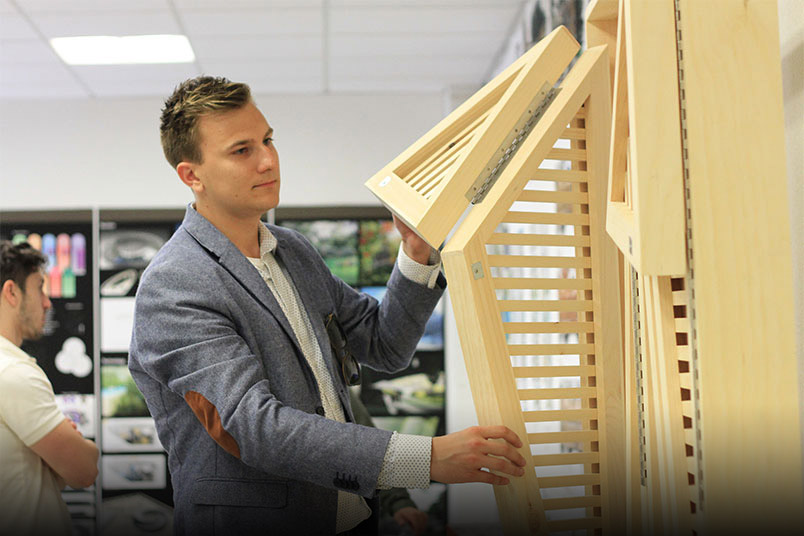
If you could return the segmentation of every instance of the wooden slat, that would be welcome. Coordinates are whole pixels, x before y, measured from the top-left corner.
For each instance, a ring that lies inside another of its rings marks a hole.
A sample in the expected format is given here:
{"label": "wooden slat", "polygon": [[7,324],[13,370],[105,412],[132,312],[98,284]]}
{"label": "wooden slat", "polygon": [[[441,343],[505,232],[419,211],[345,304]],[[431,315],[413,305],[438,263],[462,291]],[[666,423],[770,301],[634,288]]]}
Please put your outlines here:
{"label": "wooden slat", "polygon": [[595,452],[572,452],[572,453],[533,455],[532,458],[533,462],[536,467],[579,464],[596,463],[599,461],[599,453]]}
{"label": "wooden slat", "polygon": [[510,334],[523,333],[589,333],[594,331],[594,324],[591,322],[503,322],[503,328],[505,332]]}
{"label": "wooden slat", "polygon": [[597,440],[599,436],[598,430],[587,430],[585,431],[573,431],[557,432],[535,433],[530,433],[527,440],[528,444],[572,443],[573,442],[588,442]]}
{"label": "wooden slat", "polygon": [[569,475],[543,477],[539,477],[538,481],[541,488],[569,487],[580,486],[586,486],[595,485],[600,483],[600,474],[595,473],[593,474]]}
{"label": "wooden slat", "polygon": [[561,520],[553,520],[547,522],[547,529],[551,532],[558,532],[574,530],[591,529],[602,527],[602,518],[596,517],[592,517],[590,518],[584,518]]}
{"label": "wooden slat", "polygon": [[590,237],[585,235],[560,235],[521,233],[493,233],[486,244],[525,245],[556,246],[581,247],[590,245]]}
{"label": "wooden slat", "polygon": [[560,170],[541,168],[535,171],[529,179],[544,181],[583,183],[587,182],[588,176],[585,171],[573,170]]}
{"label": "wooden slat", "polygon": [[583,421],[597,418],[598,414],[597,409],[576,409],[572,410],[550,410],[530,411],[522,412],[524,422],[547,422],[570,421]]}
{"label": "wooden slat", "polygon": [[569,127],[562,132],[560,136],[561,139],[582,140],[586,139],[586,128],[577,128]]}
{"label": "wooden slat", "polygon": [[569,355],[592,354],[595,350],[595,344],[508,344],[509,355],[513,356],[532,355]]}
{"label": "wooden slat", "polygon": [[502,312],[527,311],[549,311],[568,312],[589,311],[593,311],[593,302],[584,300],[498,300],[499,310]]}
{"label": "wooden slat", "polygon": [[433,167],[431,166],[440,161],[446,156],[460,151],[471,139],[471,135],[478,126],[487,118],[491,108],[489,108],[479,115],[475,120],[470,123],[449,142],[442,147],[440,151],[436,151],[413,169],[402,179],[412,185],[423,173],[425,169]]}
{"label": "wooden slat", "polygon": [[513,371],[515,378],[531,378],[554,377],[591,376],[596,375],[595,367],[590,365],[579,365],[577,366],[539,366],[513,367]]}
{"label": "wooden slat", "polygon": [[591,258],[587,257],[561,256],[510,255],[488,255],[488,264],[492,267],[523,267],[538,268],[542,267],[559,268],[587,268],[591,267]]}
{"label": "wooden slat", "polygon": [[672,299],[673,305],[687,305],[688,301],[688,296],[686,292],[672,292]]}
{"label": "wooden slat", "polygon": [[500,277],[498,278],[493,278],[493,285],[495,289],[566,289],[591,290],[592,284],[590,279],[550,278],[530,278],[508,277]]}
{"label": "wooden slat", "polygon": [[543,500],[545,510],[553,510],[601,506],[601,497],[598,495],[591,495],[589,496],[572,497],[549,499],[545,499]]}
{"label": "wooden slat", "polygon": [[575,388],[559,388],[525,389],[519,389],[518,392],[520,400],[541,400],[564,399],[572,399],[592,397],[596,397],[596,388],[592,387],[579,387]]}
{"label": "wooden slat", "polygon": [[460,156],[460,152],[469,140],[463,140],[435,158],[429,161],[427,165],[418,170],[407,179],[408,184],[418,190],[427,177],[431,177],[455,161]]}
{"label": "wooden slat", "polygon": [[434,166],[432,169],[425,170],[423,174],[409,184],[417,191],[423,192],[435,181],[436,181],[445,174],[448,169],[455,163],[458,158],[458,154],[453,154],[448,158]]}
{"label": "wooden slat", "polygon": [[566,225],[589,225],[589,214],[540,213],[536,212],[510,211],[504,217],[502,221],[506,223],[541,224]]}
{"label": "wooden slat", "polygon": [[437,187],[442,184],[445,177],[448,173],[446,170],[445,172],[434,178],[434,180],[430,182],[420,190],[420,193],[427,198],[431,197],[430,196]]}
{"label": "wooden slat", "polygon": [[587,157],[586,149],[574,149],[552,148],[547,154],[546,159],[548,159],[578,161],[585,161]]}
{"label": "wooden slat", "polygon": [[493,285],[495,289],[557,289],[591,290],[592,284],[590,279],[558,278],[537,278],[515,277],[498,277],[493,279]]}
{"label": "wooden slat", "polygon": [[518,197],[516,201],[529,202],[558,203],[571,204],[588,204],[589,201],[587,192],[572,192],[556,191],[534,190],[523,190]]}

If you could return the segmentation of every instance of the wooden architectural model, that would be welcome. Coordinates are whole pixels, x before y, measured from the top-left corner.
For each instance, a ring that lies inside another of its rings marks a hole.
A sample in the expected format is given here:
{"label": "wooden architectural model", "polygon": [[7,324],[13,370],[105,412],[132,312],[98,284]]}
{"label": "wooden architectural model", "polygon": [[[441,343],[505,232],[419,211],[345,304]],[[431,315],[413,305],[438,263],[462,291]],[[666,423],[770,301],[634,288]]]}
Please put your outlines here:
{"label": "wooden architectural model", "polygon": [[798,378],[794,347],[792,266],[786,183],[779,42],[776,1],[596,0],[587,11],[588,46],[607,44],[612,49],[613,117],[606,230],[622,252],[621,289],[623,299],[626,426],[628,435],[627,526],[631,534],[804,534]]}
{"label": "wooden architectural model", "polygon": [[668,0],[595,0],[587,12],[588,47],[559,83],[555,84],[580,47],[563,27],[555,30],[366,183],[385,205],[434,246],[439,246],[458,223],[441,251],[479,424],[505,424],[525,440],[526,476],[494,490],[505,534],[725,534],[804,533],[801,451],[796,364],[793,345],[792,273],[784,164],[779,52],[775,2]]}

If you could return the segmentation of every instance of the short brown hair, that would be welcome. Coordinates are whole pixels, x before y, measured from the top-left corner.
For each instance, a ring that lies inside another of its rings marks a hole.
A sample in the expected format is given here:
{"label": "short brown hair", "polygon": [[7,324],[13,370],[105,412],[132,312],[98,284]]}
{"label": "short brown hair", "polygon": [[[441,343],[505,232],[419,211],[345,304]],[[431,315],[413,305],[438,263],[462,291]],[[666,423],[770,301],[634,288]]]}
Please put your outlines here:
{"label": "short brown hair", "polygon": [[8,280],[14,281],[24,294],[25,292],[25,283],[28,276],[43,268],[46,264],[47,260],[42,253],[32,247],[29,243],[25,242],[15,245],[6,239],[0,242],[0,288]]}
{"label": "short brown hair", "polygon": [[240,108],[251,100],[250,88],[247,84],[233,82],[223,77],[199,76],[182,82],[165,102],[161,115],[160,134],[164,155],[174,169],[182,160],[197,163],[202,162],[197,129],[198,118],[211,113]]}

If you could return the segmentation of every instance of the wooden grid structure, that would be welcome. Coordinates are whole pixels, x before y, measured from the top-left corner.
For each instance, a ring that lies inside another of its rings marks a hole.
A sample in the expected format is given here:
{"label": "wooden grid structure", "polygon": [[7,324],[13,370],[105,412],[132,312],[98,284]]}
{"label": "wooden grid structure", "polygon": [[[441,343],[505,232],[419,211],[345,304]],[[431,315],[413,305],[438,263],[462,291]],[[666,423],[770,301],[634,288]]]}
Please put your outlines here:
{"label": "wooden grid structure", "polygon": [[779,45],[775,1],[595,0],[586,13],[589,46],[606,44],[615,50],[612,63],[613,103],[607,230],[621,251],[620,270],[625,380],[627,534],[802,534],[804,526],[797,374],[794,353],[791,261],[781,104]]}
{"label": "wooden grid structure", "polygon": [[[606,168],[611,110],[606,47],[585,51],[559,87],[545,94],[544,83],[551,87],[578,50],[565,28],[558,28],[367,183],[383,202],[432,244],[440,243],[469,203],[478,178],[506,159],[484,199],[478,201],[442,251],[479,423],[507,425],[526,441],[522,453],[528,461],[526,476],[494,489],[503,523],[508,534],[548,534],[575,530],[599,532],[606,527],[622,527],[624,522],[624,472],[622,403],[617,386],[622,383],[616,286],[602,283],[602,273],[616,273],[616,249],[605,236]],[[535,108],[541,113],[522,136],[522,117],[533,117]],[[615,386],[607,397],[601,395],[605,381]],[[492,128],[493,122],[507,124],[509,130]],[[428,175],[441,181],[435,186],[424,177]],[[423,185],[414,201],[410,192]],[[469,172],[466,162],[476,160]]]}
{"label": "wooden grid structure", "polygon": [[[506,534],[546,534],[577,530],[618,532],[624,519],[623,409],[619,386],[622,381],[618,304],[614,286],[604,284],[601,274],[616,273],[616,250],[605,235],[605,198],[609,119],[608,62],[604,46],[586,51],[563,82],[558,96],[483,203],[473,208],[442,251],[466,365],[480,424],[504,423],[528,441],[526,477],[494,490]],[[549,160],[565,162],[564,169],[548,169]]]}
{"label": "wooden grid structure", "polygon": [[[785,178],[776,2],[764,0],[594,0],[587,11],[588,48],[548,101],[544,94],[578,49],[563,28],[555,31],[366,183],[384,204],[433,245],[441,244],[479,188],[486,190],[444,247],[442,255],[479,423],[505,424],[526,440],[527,475],[494,490],[506,534],[804,534],[801,450],[792,297],[792,267]],[[540,117],[526,137],[519,131],[523,114],[540,105]],[[512,152],[491,184],[480,184],[502,153]]]}

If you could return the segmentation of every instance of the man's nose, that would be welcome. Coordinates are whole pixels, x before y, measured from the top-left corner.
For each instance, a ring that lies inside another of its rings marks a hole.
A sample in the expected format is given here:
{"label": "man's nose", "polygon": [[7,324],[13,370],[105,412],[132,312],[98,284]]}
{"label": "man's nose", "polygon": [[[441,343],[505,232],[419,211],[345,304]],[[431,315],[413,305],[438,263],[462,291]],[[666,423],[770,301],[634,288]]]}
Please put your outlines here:
{"label": "man's nose", "polygon": [[274,166],[275,157],[273,152],[270,147],[262,146],[258,170],[261,172],[267,171],[269,169]]}

